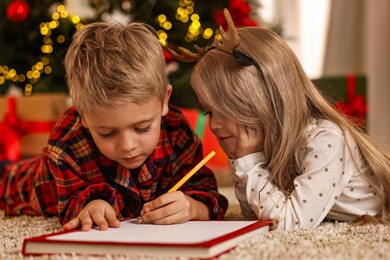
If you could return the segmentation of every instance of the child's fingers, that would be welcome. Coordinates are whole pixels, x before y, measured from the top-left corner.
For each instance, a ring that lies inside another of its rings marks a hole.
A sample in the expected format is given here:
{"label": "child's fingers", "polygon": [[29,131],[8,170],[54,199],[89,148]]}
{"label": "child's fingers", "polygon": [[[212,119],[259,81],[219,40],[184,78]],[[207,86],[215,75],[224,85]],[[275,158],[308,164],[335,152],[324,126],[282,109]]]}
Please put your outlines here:
{"label": "child's fingers", "polygon": [[188,220],[188,214],[182,214],[186,212],[181,211],[176,213],[177,214],[167,215],[162,218],[157,219],[149,221],[155,224],[161,225],[165,225],[182,223]]}
{"label": "child's fingers", "polygon": [[81,230],[83,231],[87,231],[91,229],[93,224],[92,220],[90,219],[92,218],[81,218],[80,220],[81,226]]}
{"label": "child's fingers", "polygon": [[[98,226],[100,230],[106,230],[108,228],[108,224],[105,217],[101,214],[93,214],[92,216],[92,220],[90,218],[88,219],[90,220],[86,219],[85,218],[85,222],[83,222],[83,229],[85,224],[86,227],[88,227],[89,223],[92,227],[92,222],[94,223]],[[92,221],[90,223],[89,222]]]}
{"label": "child's fingers", "polygon": [[251,153],[258,152],[262,150],[263,150],[263,136],[260,128],[251,128],[244,126],[239,126],[238,131],[237,148],[236,146],[235,156],[238,158],[246,155]]}
{"label": "child's fingers", "polygon": [[170,224],[175,223],[182,222],[183,219],[190,219],[190,202],[188,198],[185,194],[180,191],[175,192],[171,192],[162,196],[151,202],[149,205],[154,207],[147,212],[145,211],[141,218],[145,221],[152,222],[158,224]]}
{"label": "child's fingers", "polygon": [[160,196],[152,201],[149,202],[144,204],[143,211],[143,213],[147,213],[147,211],[153,211],[164,206],[173,202],[177,200],[177,197],[181,191],[174,191],[176,192],[172,192],[166,193]]}
{"label": "child's fingers", "polygon": [[109,227],[113,227],[116,228],[120,226],[120,222],[117,218],[115,213],[114,210],[110,210],[106,212],[106,220],[108,224]]}
{"label": "child's fingers", "polygon": [[240,126],[239,129],[239,134],[241,139],[245,141],[247,141],[252,138],[257,138],[257,134],[258,130],[253,128],[249,128],[246,126]]}
{"label": "child's fingers", "polygon": [[181,211],[181,209],[179,205],[175,205],[179,203],[172,203],[161,207],[160,207],[154,210],[144,214],[142,217],[143,220],[146,221],[155,223],[160,220],[168,217],[169,216],[176,214]]}
{"label": "child's fingers", "polygon": [[75,218],[71,220],[63,225],[64,230],[72,230],[78,228],[81,224],[80,220],[77,218]]}
{"label": "child's fingers", "polygon": [[145,204],[142,209],[140,213],[140,216],[142,216],[151,210],[149,206],[146,204]]}

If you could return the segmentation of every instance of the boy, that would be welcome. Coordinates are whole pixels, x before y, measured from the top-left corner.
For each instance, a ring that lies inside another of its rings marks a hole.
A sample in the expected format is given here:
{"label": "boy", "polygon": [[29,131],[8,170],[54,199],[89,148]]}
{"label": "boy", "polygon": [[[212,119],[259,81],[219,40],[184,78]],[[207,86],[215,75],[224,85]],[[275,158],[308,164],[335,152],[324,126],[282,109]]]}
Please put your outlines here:
{"label": "boy", "polygon": [[166,193],[176,183],[202,159],[201,143],[180,111],[168,104],[172,88],[169,84],[165,72],[165,63],[159,41],[148,26],[140,23],[134,23],[124,26],[117,24],[93,23],[86,26],[76,33],[65,57],[65,67],[70,94],[74,105],[61,116],[51,134],[47,145],[40,157],[6,165],[3,171],[0,186],[3,207],[9,215],[18,214],[58,216],[65,230],[80,228],[88,231],[94,223],[102,230],[120,225],[118,218],[142,216],[142,220],[158,224],[167,224],[178,223],[194,219],[222,219],[227,207],[227,199],[218,193],[214,174],[206,167],[201,168],[179,191]]}

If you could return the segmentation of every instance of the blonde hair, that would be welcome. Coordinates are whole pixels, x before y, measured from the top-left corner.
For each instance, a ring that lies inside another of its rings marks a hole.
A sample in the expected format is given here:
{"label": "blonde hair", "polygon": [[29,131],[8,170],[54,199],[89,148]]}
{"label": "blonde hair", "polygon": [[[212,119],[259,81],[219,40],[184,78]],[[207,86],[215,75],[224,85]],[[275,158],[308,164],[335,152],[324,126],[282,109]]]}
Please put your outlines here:
{"label": "blonde hair", "polygon": [[212,49],[205,54],[195,66],[191,76],[191,84],[197,94],[209,100],[208,104],[212,110],[216,111],[226,118],[231,119],[240,124],[250,127],[263,129],[264,139],[264,152],[268,161],[268,168],[275,184],[288,195],[293,189],[293,180],[299,174],[303,157],[302,148],[306,142],[304,131],[310,118],[327,119],[335,123],[345,132],[349,132],[354,139],[370,169],[370,176],[365,176],[370,185],[375,189],[382,199],[383,205],[379,218],[386,223],[390,218],[390,156],[384,149],[374,143],[363,130],[357,127],[348,119],[335,110],[316,88],[306,74],[297,58],[281,37],[268,29],[253,27],[237,28],[240,41],[237,50],[248,55],[254,59],[259,66],[245,66],[235,57],[231,54],[217,49]]}
{"label": "blonde hair", "polygon": [[65,68],[68,86],[74,105],[79,112],[88,111],[104,106],[112,106],[119,103],[128,102],[142,102],[154,95],[162,100],[165,96],[168,81],[165,71],[165,62],[161,46],[153,30],[147,25],[140,23],[131,23],[125,26],[118,23],[111,23],[95,22],[87,25],[75,33],[74,37],[65,57]]}

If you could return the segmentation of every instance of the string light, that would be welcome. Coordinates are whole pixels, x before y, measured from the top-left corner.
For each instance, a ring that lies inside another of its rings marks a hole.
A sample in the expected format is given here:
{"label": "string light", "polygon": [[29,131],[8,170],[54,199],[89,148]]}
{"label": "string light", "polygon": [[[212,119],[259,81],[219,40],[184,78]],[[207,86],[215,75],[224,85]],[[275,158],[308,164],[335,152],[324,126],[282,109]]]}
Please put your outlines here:
{"label": "string light", "polygon": [[[8,67],[4,65],[0,65],[0,85],[4,84],[7,81],[25,83],[24,90],[24,94],[28,96],[32,94],[33,86],[35,84],[40,80],[42,74],[48,74],[52,73],[52,69],[49,58],[45,55],[52,53],[54,50],[54,43],[63,44],[66,39],[64,35],[60,35],[55,38],[54,42],[52,38],[52,31],[60,27],[61,23],[64,23],[69,20],[77,30],[81,29],[84,25],[80,22],[81,20],[79,16],[70,16],[65,7],[66,6],[59,4],[51,16],[52,20],[48,22],[42,22],[39,27],[39,31],[43,37],[40,50],[44,56],[25,73],[18,74],[16,70]],[[194,12],[195,3],[191,0],[179,0],[175,16],[175,19],[184,23],[190,22],[187,32],[184,39],[188,42],[196,41],[200,36],[206,39],[210,39],[214,33],[211,28],[203,28],[198,14]],[[164,14],[161,14],[156,17],[156,21],[161,28],[157,33],[160,41],[165,45],[167,44],[168,36],[167,31],[171,30],[173,25]]]}
{"label": "string light", "polygon": [[[43,36],[42,43],[40,50],[42,52],[43,56],[39,61],[32,65],[30,70],[23,74],[18,74],[15,69],[9,67],[5,65],[0,65],[0,85],[4,84],[7,81],[26,83],[24,86],[24,94],[27,96],[31,95],[33,90],[33,85],[37,83],[41,79],[41,75],[44,74],[48,75],[52,73],[52,68],[50,65],[50,59],[45,55],[52,53],[54,49],[54,42],[51,37],[52,35],[52,30],[56,29],[60,27],[60,23],[64,23],[70,21],[78,31],[80,29],[84,26],[80,21],[80,17],[76,16],[69,16],[64,5],[58,5],[56,9],[51,16],[52,20],[48,22],[42,22],[39,27],[39,30],[42,36]],[[60,35],[56,37],[55,42],[60,44],[64,43],[66,39],[64,35]]]}
{"label": "string light", "polygon": [[[200,36],[206,39],[210,39],[214,33],[211,28],[207,28],[203,29],[200,20],[200,16],[194,12],[195,3],[191,0],[178,0],[178,7],[176,10],[175,19],[182,22],[182,23],[186,23],[190,22],[184,39],[188,42],[196,41]],[[156,17],[156,21],[162,29],[157,32],[160,42],[165,45],[167,44],[168,34],[165,32],[172,28],[172,23],[168,21],[167,17],[163,14],[161,14]]]}

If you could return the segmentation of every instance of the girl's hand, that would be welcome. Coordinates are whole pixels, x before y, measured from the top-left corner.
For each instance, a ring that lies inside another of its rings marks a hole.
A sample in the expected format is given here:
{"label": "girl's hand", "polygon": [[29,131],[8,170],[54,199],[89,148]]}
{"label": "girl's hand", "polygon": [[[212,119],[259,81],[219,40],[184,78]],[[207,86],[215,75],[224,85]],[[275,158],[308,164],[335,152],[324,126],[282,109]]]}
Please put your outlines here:
{"label": "girl's hand", "polygon": [[264,138],[263,134],[261,129],[254,129],[239,125],[238,128],[238,137],[236,149],[234,156],[236,157],[231,159],[236,159],[244,156],[249,154],[259,152],[263,150],[264,142],[263,140]]}
{"label": "girl's hand", "polygon": [[102,230],[106,230],[109,227],[119,227],[120,223],[116,216],[115,212],[111,205],[107,202],[103,200],[98,199],[90,202],[84,207],[77,217],[73,219],[68,222],[63,226],[64,230],[70,230],[75,229],[81,227],[81,231],[89,231],[94,223]]}
{"label": "girl's hand", "polygon": [[207,206],[200,202],[187,196],[181,191],[177,191],[173,192],[169,192],[162,195],[156,199],[147,203],[145,203],[141,212],[142,222],[150,222],[156,224],[172,224],[181,223],[185,222],[189,220],[209,220],[209,210]]}

